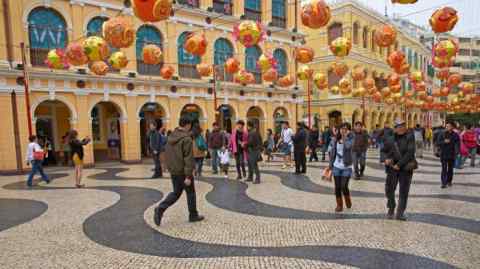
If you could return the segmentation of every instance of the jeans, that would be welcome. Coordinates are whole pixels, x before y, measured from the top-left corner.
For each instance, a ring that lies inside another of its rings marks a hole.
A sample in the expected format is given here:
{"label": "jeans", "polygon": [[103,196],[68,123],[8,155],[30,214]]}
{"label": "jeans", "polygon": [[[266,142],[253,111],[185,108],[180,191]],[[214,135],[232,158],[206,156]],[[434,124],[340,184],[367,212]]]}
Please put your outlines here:
{"label": "jeans", "polygon": [[153,154],[154,166],[154,177],[162,177],[162,169],[160,159],[160,153],[156,153],[158,154]]}
{"label": "jeans", "polygon": [[238,178],[241,179],[242,177],[242,171],[243,173],[243,177],[247,176],[246,175],[245,161],[243,152],[244,151],[235,153],[236,168],[237,170]]}
{"label": "jeans", "polygon": [[311,146],[310,148],[311,152],[310,154],[309,161],[312,162],[313,160],[318,161],[317,151],[317,147],[315,146]]}
{"label": "jeans", "polygon": [[353,163],[355,174],[360,176],[363,175],[365,169],[366,157],[366,151],[363,151],[359,152],[352,152],[353,162]]}
{"label": "jeans", "polygon": [[396,205],[395,198],[395,194],[396,188],[398,184],[400,185],[399,194],[399,199],[397,211],[397,215],[403,215],[407,206],[408,197],[411,183],[413,174],[413,172],[403,171],[396,171],[391,168],[387,168],[387,176],[385,186],[385,191],[387,199],[387,207],[390,209],[395,209]]}
{"label": "jeans", "polygon": [[213,173],[218,173],[219,160],[219,156],[218,155],[219,149],[210,149],[210,153],[212,168]]}
{"label": "jeans", "polygon": [[338,198],[342,198],[342,192],[344,196],[348,196],[350,195],[348,186],[350,177],[340,176],[334,176],[335,190],[335,196]]}
{"label": "jeans", "polygon": [[202,175],[203,163],[204,159],[203,157],[201,158],[195,158],[195,168],[196,174],[197,176],[201,176]]}
{"label": "jeans", "polygon": [[164,211],[169,207],[175,203],[180,197],[184,189],[187,195],[187,200],[189,215],[190,217],[194,217],[198,216],[198,213],[196,205],[196,196],[194,184],[194,178],[191,179],[191,183],[188,187],[184,183],[186,176],[176,176],[172,175],[171,178],[173,187],[173,191],[168,194],[166,198],[162,201],[158,207]]}
{"label": "jeans", "polygon": [[306,173],[306,156],[305,149],[294,149],[294,154],[295,168],[295,172],[298,173]]}
{"label": "jeans", "polygon": [[248,166],[248,179],[251,180],[253,179],[253,175],[255,174],[255,181],[258,182],[260,181],[260,173],[258,165],[259,157],[261,153],[260,151],[249,151],[248,154],[247,158]]}
{"label": "jeans", "polygon": [[448,183],[452,183],[454,170],[454,164],[455,160],[453,159],[447,159],[449,160],[442,159],[441,162],[442,165],[441,180],[443,186],[447,185]]}
{"label": "jeans", "polygon": [[27,184],[28,186],[32,186],[32,181],[34,176],[37,172],[40,173],[41,176],[44,181],[49,182],[49,180],[46,174],[44,173],[41,160],[32,160],[31,162],[32,168],[31,172],[30,172],[27,180]]}
{"label": "jeans", "polygon": [[422,141],[415,141],[416,147],[416,156],[420,158],[423,158],[423,152],[424,142]]}

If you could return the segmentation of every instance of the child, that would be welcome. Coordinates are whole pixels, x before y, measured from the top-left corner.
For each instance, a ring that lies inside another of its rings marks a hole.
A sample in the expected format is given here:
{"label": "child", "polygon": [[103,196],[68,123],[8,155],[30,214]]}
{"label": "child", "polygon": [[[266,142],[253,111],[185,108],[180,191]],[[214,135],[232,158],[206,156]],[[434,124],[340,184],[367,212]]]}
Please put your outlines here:
{"label": "child", "polygon": [[218,154],[219,156],[221,169],[224,173],[225,174],[224,177],[227,178],[228,178],[229,159],[229,151],[223,146],[219,152]]}

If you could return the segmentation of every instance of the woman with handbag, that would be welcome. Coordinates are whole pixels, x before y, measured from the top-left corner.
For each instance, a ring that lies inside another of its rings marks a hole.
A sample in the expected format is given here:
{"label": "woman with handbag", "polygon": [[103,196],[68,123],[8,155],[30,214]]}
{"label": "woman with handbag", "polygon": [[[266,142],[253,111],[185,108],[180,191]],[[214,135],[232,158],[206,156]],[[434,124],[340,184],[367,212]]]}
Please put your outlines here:
{"label": "woman with handbag", "polygon": [[44,173],[42,165],[45,157],[45,153],[41,146],[38,143],[37,136],[33,135],[29,137],[30,144],[29,142],[26,155],[27,157],[27,165],[32,165],[32,169],[28,176],[27,183],[27,187],[32,187],[32,181],[34,176],[37,172],[41,174],[42,179],[48,184],[50,182],[47,175]]}
{"label": "woman with handbag", "polygon": [[347,208],[351,208],[352,204],[348,185],[352,174],[352,166],[353,162],[352,157],[352,150],[354,138],[350,131],[351,127],[349,123],[343,123],[340,127],[338,133],[330,139],[332,140],[329,152],[330,157],[329,168],[334,178],[336,201],[337,205],[334,212],[339,212],[343,211],[343,199],[345,199],[345,204]]}
{"label": "woman with handbag", "polygon": [[203,167],[203,163],[205,158],[208,147],[206,142],[202,135],[202,131],[201,127],[197,124],[195,124],[192,128],[193,151],[193,155],[195,163],[195,177],[200,178],[202,174]]}
{"label": "woman with handbag", "polygon": [[72,156],[72,160],[74,164],[75,168],[75,186],[78,188],[83,188],[85,184],[81,184],[83,165],[83,159],[84,155],[83,146],[89,143],[91,138],[87,137],[86,137],[82,140],[78,140],[78,132],[75,130],[71,130],[69,136],[70,145]]}

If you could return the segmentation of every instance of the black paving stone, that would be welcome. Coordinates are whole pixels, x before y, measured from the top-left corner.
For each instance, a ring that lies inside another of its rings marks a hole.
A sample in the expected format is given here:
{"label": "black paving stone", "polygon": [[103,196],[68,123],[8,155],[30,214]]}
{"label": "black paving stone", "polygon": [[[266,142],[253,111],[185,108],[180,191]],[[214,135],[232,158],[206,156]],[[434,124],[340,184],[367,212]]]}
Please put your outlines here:
{"label": "black paving stone", "polygon": [[38,217],[44,213],[48,209],[48,205],[40,201],[31,200],[23,199],[8,199],[0,198],[0,232],[5,230],[16,226],[30,221]]}

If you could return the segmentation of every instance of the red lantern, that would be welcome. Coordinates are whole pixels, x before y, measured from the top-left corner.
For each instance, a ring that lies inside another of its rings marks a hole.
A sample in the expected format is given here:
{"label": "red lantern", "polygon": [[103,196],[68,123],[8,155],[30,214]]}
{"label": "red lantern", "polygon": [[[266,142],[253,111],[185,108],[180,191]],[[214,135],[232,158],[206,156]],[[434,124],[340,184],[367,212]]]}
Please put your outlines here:
{"label": "red lantern", "polygon": [[330,8],[323,0],[312,0],[303,6],[301,12],[301,18],[302,24],[309,28],[316,29],[323,27],[327,25],[331,17],[331,13]]}
{"label": "red lantern", "polygon": [[225,72],[229,74],[233,74],[239,71],[240,67],[240,62],[235,58],[230,58],[226,60],[225,65]]}
{"label": "red lantern", "polygon": [[355,66],[352,71],[351,75],[353,80],[356,81],[360,81],[366,78],[366,73],[367,73],[365,68],[361,66]]}
{"label": "red lantern", "polygon": [[312,61],[314,56],[314,52],[312,48],[305,46],[300,46],[295,49],[295,57],[297,61],[304,64],[308,63]]}
{"label": "red lantern", "polygon": [[102,76],[107,74],[109,69],[108,65],[105,62],[101,61],[96,61],[91,64],[90,69],[94,74]]}
{"label": "red lantern", "polygon": [[401,69],[402,67],[405,63],[405,55],[403,52],[399,51],[393,51],[388,57],[387,61],[391,68],[392,67],[394,69]]}
{"label": "red lantern", "polygon": [[395,73],[388,75],[388,80],[387,80],[389,87],[391,87],[395,85],[399,85],[400,83],[400,79],[401,79],[399,75]]}
{"label": "red lantern", "polygon": [[187,37],[184,46],[185,51],[186,51],[191,54],[197,56],[202,56],[206,53],[207,45],[208,47],[208,42],[204,34],[200,34],[190,33]]}
{"label": "red lantern", "polygon": [[158,21],[165,20],[170,16],[172,9],[172,0],[132,0],[132,6],[135,16],[141,20],[147,22],[154,22]]}
{"label": "red lantern", "polygon": [[143,47],[143,62],[146,64],[156,65],[160,63],[162,59],[162,53],[161,48],[156,45],[150,44]]}
{"label": "red lantern", "polygon": [[448,97],[448,96],[450,93],[450,89],[447,87],[443,87],[440,91],[440,96],[443,97]]}
{"label": "red lantern", "polygon": [[423,82],[416,83],[412,83],[412,85],[415,91],[419,92],[423,92],[426,91],[426,86],[424,82],[422,81]]}
{"label": "red lantern", "polygon": [[347,73],[349,69],[347,65],[345,63],[335,62],[334,62],[331,67],[333,71],[337,76],[342,77]]}
{"label": "red lantern", "polygon": [[294,82],[291,76],[292,75],[286,75],[278,79],[277,84],[278,86],[283,87],[288,87],[294,84],[292,83]]}
{"label": "red lantern", "polygon": [[446,80],[449,76],[449,70],[447,69],[443,69],[436,72],[436,77],[440,80]]}
{"label": "red lantern", "polygon": [[175,69],[171,66],[165,66],[161,68],[160,73],[161,77],[164,79],[169,80],[173,75],[175,71]]}
{"label": "red lantern", "polygon": [[455,26],[459,19],[456,10],[450,7],[443,7],[443,8],[436,10],[431,17],[429,21],[433,31],[436,33],[444,33],[452,30]]}
{"label": "red lantern", "polygon": [[375,31],[375,35],[374,37],[376,44],[380,47],[388,47],[394,44],[397,35],[396,31],[394,27],[390,25],[383,25]]}
{"label": "red lantern", "polygon": [[84,51],[84,46],[83,48],[82,42],[73,42],[69,43],[66,49],[65,56],[66,57],[68,62],[73,65],[76,66],[87,64],[89,60]]}
{"label": "red lantern", "polygon": [[212,72],[212,66],[204,63],[201,63],[196,65],[196,69],[200,76],[210,76]]}
{"label": "red lantern", "polygon": [[454,87],[458,85],[462,82],[462,75],[461,75],[457,73],[452,73],[448,78],[447,82],[447,86],[451,88],[452,87]]}
{"label": "red lantern", "polygon": [[401,89],[401,85],[399,84],[394,84],[396,85],[389,86],[391,92],[394,93],[400,93],[402,88]]}
{"label": "red lantern", "polygon": [[410,65],[405,63],[399,68],[394,69],[394,70],[397,74],[402,75],[406,74],[410,72]]}
{"label": "red lantern", "polygon": [[264,73],[263,73],[262,77],[264,81],[271,82],[276,81],[278,77],[278,73],[276,69],[272,68],[271,68]]}
{"label": "red lantern", "polygon": [[364,87],[368,90],[369,90],[375,87],[375,80],[372,78],[369,78],[365,79],[365,80],[363,84],[363,88]]}
{"label": "red lantern", "polygon": [[382,94],[378,91],[376,91],[372,96],[373,100],[378,103],[381,102],[382,98]]}
{"label": "red lantern", "polygon": [[113,47],[118,48],[125,48],[130,47],[133,43],[135,39],[135,31],[133,26],[127,18],[122,16],[111,18],[104,22],[102,27],[103,31],[103,36],[106,41]]}

